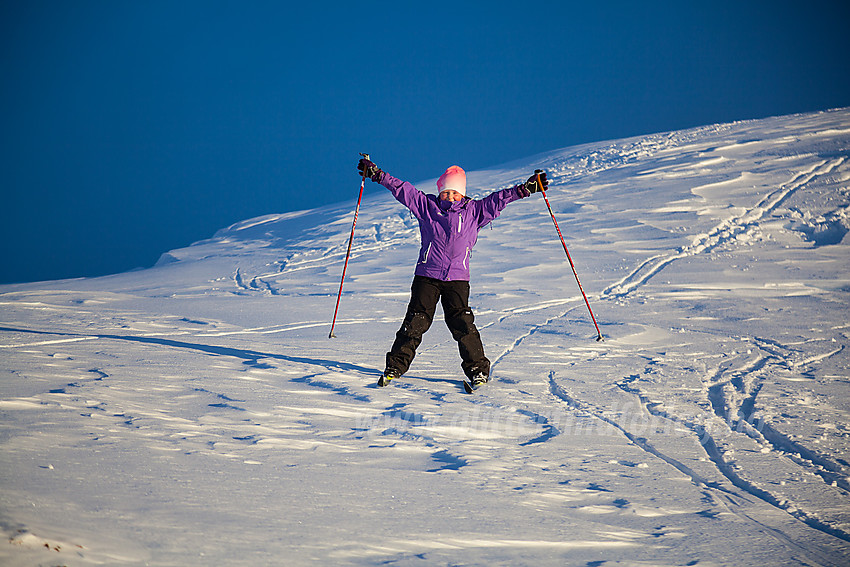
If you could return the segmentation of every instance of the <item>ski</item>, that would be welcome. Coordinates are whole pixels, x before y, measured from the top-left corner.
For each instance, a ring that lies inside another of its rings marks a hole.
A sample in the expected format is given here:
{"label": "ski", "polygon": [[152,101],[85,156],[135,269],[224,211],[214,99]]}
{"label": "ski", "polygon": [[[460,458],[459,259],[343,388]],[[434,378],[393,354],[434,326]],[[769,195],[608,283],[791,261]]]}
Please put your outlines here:
{"label": "ski", "polygon": [[392,380],[399,377],[398,375],[391,372],[387,372],[385,371],[379,379],[377,383],[377,387],[384,387],[389,385]]}
{"label": "ski", "polygon": [[464,379],[463,384],[466,393],[471,394],[486,384],[490,379],[483,379],[477,378],[472,380]]}

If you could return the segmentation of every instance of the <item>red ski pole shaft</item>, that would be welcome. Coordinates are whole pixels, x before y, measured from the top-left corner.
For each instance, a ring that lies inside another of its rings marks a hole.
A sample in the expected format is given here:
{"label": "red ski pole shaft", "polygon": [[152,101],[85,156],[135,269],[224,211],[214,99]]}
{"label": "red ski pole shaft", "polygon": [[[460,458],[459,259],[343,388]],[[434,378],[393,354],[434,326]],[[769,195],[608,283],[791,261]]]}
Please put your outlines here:
{"label": "red ski pole shaft", "polygon": [[575,267],[556,219],[553,212],[544,187],[541,181],[539,170],[535,171],[536,179],[542,193],[551,217],[555,226],[575,278],[598,334],[596,341],[601,341],[603,338],[600,330],[576,271]]}
{"label": "red ski pole shaft", "polygon": [[[349,240],[344,263],[338,296],[336,303],[333,320],[329,335],[329,338],[335,338],[334,329],[338,311],[346,271],[351,249],[361,201],[365,184],[366,174],[365,169],[361,181],[359,194],[355,211]],[[367,159],[369,159],[369,154],[360,154]]]}

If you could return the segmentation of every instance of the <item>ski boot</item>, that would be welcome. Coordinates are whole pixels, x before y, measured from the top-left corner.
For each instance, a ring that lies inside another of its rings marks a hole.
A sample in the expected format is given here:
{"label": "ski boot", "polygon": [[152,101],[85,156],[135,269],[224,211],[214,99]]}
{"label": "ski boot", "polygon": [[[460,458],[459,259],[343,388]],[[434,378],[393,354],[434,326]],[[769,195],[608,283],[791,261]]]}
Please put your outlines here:
{"label": "ski boot", "polygon": [[467,392],[471,393],[479,388],[485,384],[489,381],[489,376],[481,372],[479,372],[470,379],[470,381],[464,381],[464,386]]}
{"label": "ski boot", "polygon": [[384,387],[388,385],[394,379],[395,379],[401,376],[396,370],[390,369],[386,369],[383,374],[379,379],[377,385],[380,387]]}

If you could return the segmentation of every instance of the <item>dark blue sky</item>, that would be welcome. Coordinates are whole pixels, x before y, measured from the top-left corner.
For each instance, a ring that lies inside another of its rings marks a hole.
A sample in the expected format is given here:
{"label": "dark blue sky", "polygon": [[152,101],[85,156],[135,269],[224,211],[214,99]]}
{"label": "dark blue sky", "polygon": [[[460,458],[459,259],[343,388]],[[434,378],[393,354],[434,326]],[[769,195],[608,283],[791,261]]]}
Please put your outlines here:
{"label": "dark blue sky", "polygon": [[355,167],[359,151],[369,151],[380,166],[410,182],[437,176],[451,163],[472,170],[564,146],[714,123],[850,106],[850,9],[847,2],[734,1],[730,2],[428,2],[104,1],[5,0],[0,5],[0,176],[4,204],[0,228],[3,247],[0,283],[99,275],[152,265],[162,252],[211,236],[216,229],[252,216],[320,206],[356,198],[359,185]]}

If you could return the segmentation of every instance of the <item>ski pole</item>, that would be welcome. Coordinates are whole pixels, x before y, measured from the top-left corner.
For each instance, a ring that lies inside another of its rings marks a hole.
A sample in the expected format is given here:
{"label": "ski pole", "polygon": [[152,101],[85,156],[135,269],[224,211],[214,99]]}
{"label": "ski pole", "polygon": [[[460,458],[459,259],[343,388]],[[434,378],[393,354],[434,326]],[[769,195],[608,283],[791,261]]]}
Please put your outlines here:
{"label": "ski pole", "polygon": [[585,293],[580,282],[573,262],[551,207],[542,182],[540,176],[541,170],[536,168],[535,173],[537,183],[542,193],[551,217],[553,221],[576,280],[598,334],[596,341],[603,341],[602,335]]}
{"label": "ski pole", "polygon": [[[344,263],[340,285],[331,329],[329,334],[329,338],[336,338],[334,332],[334,328],[341,296],[345,275],[351,249],[363,191],[365,185],[366,173],[364,168],[363,176],[361,181],[358,199],[354,214],[354,217]],[[361,153],[359,154],[368,160],[370,159],[369,154]]]}

